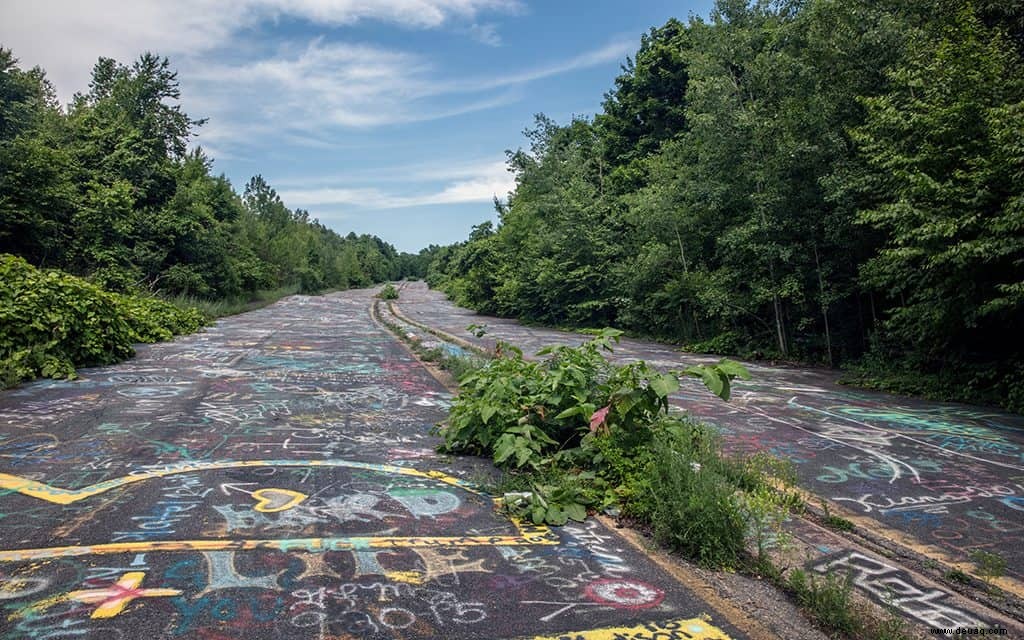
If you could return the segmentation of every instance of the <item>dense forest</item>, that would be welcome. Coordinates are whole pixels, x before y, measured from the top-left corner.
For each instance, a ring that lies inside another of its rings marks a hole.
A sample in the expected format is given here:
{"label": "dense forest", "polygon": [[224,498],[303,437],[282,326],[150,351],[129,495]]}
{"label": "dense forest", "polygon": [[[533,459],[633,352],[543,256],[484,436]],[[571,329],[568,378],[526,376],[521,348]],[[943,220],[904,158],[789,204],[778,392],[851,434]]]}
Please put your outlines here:
{"label": "dense forest", "polygon": [[211,175],[211,161],[200,148],[190,148],[190,139],[201,123],[182,111],[177,78],[167,59],[146,53],[129,66],[102,57],[95,66],[87,93],[78,93],[66,110],[61,108],[42,69],[21,70],[12,52],[0,48],[0,253],[16,254],[35,266],[57,268],[84,277],[109,290],[223,298],[291,285],[306,293],[357,286],[422,273],[426,263],[416,256],[399,255],[392,246],[373,236],[339,235],[300,209],[290,210],[261,176],[251,178],[240,197],[224,176]]}
{"label": "dense forest", "polygon": [[613,326],[684,344],[694,350],[846,366],[861,382],[890,389],[1024,408],[1024,93],[1024,5],[997,1],[927,0],[720,0],[708,19],[673,20],[648,32],[606,96],[600,114],[559,124],[542,115],[526,133],[529,148],[507,152],[516,185],[507,202],[496,201],[500,223],[478,224],[465,242],[431,249],[430,283],[478,311],[556,325]]}

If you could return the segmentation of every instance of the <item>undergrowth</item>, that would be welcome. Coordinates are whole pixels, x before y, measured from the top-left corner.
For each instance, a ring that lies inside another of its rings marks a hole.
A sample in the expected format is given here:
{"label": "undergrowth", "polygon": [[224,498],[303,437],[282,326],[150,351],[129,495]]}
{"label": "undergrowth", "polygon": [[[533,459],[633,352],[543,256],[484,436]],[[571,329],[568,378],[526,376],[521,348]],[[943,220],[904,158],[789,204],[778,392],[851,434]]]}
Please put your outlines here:
{"label": "undergrowth", "polygon": [[733,458],[723,455],[714,429],[683,416],[669,414],[669,396],[680,388],[680,377],[697,377],[713,394],[728,400],[733,378],[750,378],[743,366],[727,360],[715,364],[662,373],[642,361],[616,366],[606,358],[622,332],[608,329],[593,332],[594,338],[578,347],[558,346],[540,350],[541,360],[527,360],[519,348],[499,342],[494,360],[460,378],[460,389],[447,422],[439,428],[445,452],[488,456],[507,473],[501,487],[506,508],[513,514],[540,523],[559,525],[571,520],[582,520],[591,512],[613,509],[650,528],[661,543],[710,568],[738,567],[749,541],[763,555],[766,540],[777,533],[794,500],[769,483],[769,472],[779,466],[765,457]]}
{"label": "undergrowth", "polygon": [[111,293],[88,281],[57,270],[39,270],[16,256],[2,255],[0,259],[0,382],[6,387],[34,377],[74,378],[75,367],[108,364],[128,358],[134,354],[133,343],[165,341],[176,335],[196,331],[206,323],[203,313],[195,309],[182,309],[168,302],[154,298]]}
{"label": "undergrowth", "polygon": [[824,631],[847,638],[872,638],[876,640],[909,640],[910,636],[907,623],[893,607],[887,607],[888,615],[880,617],[869,610],[866,604],[854,600],[853,593],[853,576],[849,573],[831,573],[823,575],[816,575],[801,569],[793,569],[784,580],[776,577],[776,583],[791,593],[801,607]]}
{"label": "undergrowth", "polygon": [[383,286],[381,290],[377,295],[377,297],[383,300],[394,300],[399,298],[399,291],[392,283],[388,283]]}
{"label": "undergrowth", "polygon": [[180,295],[163,297],[163,299],[181,308],[196,308],[208,319],[214,319],[246,312],[267,306],[285,297],[299,293],[300,288],[298,284],[277,288],[257,291],[249,295],[229,298],[215,299],[209,299],[193,296]]}

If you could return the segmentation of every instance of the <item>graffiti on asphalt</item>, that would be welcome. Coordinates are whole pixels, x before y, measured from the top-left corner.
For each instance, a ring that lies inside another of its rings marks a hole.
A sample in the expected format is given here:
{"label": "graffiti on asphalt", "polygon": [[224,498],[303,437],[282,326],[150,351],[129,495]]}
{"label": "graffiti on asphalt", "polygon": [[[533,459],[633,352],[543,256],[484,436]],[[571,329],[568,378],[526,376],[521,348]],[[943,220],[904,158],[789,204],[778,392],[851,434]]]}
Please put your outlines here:
{"label": "graffiti on asphalt", "polygon": [[510,621],[528,620],[536,631],[617,627],[641,614],[662,621],[663,637],[726,638],[710,622],[691,619],[680,594],[665,586],[657,570],[620,547],[604,526],[592,521],[555,531],[507,519],[470,480],[482,474],[480,462],[439,457],[430,427],[445,416],[451,396],[411,356],[369,320],[364,294],[353,292],[318,298],[297,297],[243,317],[222,320],[205,332],[167,343],[140,346],[136,360],[83,372],[79,381],[38,380],[0,395],[0,639],[172,637],[214,639],[265,637],[414,638],[505,635]]}

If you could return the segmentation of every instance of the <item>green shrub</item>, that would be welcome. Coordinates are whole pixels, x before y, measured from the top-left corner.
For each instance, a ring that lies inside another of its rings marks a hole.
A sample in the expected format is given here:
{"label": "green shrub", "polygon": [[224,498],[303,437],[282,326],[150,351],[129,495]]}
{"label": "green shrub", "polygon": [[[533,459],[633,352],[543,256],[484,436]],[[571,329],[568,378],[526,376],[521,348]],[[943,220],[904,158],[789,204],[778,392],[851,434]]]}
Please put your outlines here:
{"label": "green shrub", "polygon": [[[562,524],[568,519],[583,520],[588,510],[620,505],[648,521],[663,516],[666,522],[679,522],[675,515],[666,513],[670,503],[675,504],[681,476],[675,466],[653,460],[672,438],[692,437],[697,430],[709,437],[697,424],[667,418],[669,395],[678,389],[680,376],[699,377],[713,393],[727,399],[732,377],[750,377],[742,367],[729,361],[665,374],[640,361],[616,367],[604,357],[622,332],[607,329],[594,332],[594,338],[578,347],[558,346],[540,350],[541,361],[528,361],[517,347],[499,342],[495,359],[461,377],[459,390],[446,425],[441,427],[442,451],[490,456],[505,471],[510,484],[523,484],[530,490],[505,503],[511,512],[539,523]],[[716,494],[704,492],[724,513],[718,520],[728,520],[728,536],[738,535],[739,545],[728,558],[714,551],[706,564],[732,562],[743,546],[743,517],[730,497],[737,486],[726,487],[730,477]],[[699,458],[715,469],[717,449],[709,445]],[[669,475],[650,480],[667,468]],[[656,446],[651,446],[653,438],[663,438]],[[690,441],[687,454],[696,454]],[[705,519],[710,527],[718,521]],[[741,478],[741,469],[732,474]],[[724,543],[734,547],[731,538]]]}
{"label": "green shrub", "polygon": [[133,356],[132,343],[165,340],[175,335],[193,331],[206,324],[202,314],[196,309],[181,309],[169,303],[155,299],[111,293],[87,281],[56,270],[39,270],[16,256],[2,255],[0,259],[0,379],[6,387],[37,376],[72,378],[76,366],[108,364]]}
{"label": "green shrub", "polygon": [[305,295],[317,295],[323,291],[325,287],[323,276],[319,271],[309,268],[300,268],[297,273],[298,281],[298,292]]}
{"label": "green shrub", "polygon": [[710,568],[736,567],[752,539],[761,558],[768,542],[778,540],[782,522],[792,505],[792,497],[770,484],[770,478],[788,479],[788,470],[765,456],[733,460],[722,455],[715,432],[709,426],[668,414],[669,396],[679,388],[679,376],[699,377],[715,395],[728,399],[731,379],[750,376],[740,365],[723,359],[719,364],[663,373],[641,361],[614,366],[604,357],[622,332],[606,329],[579,347],[548,347],[538,353],[544,360],[528,361],[517,347],[499,342],[494,359],[463,376],[447,424],[439,428],[444,440],[441,451],[491,456],[506,473],[501,484],[506,509],[518,517],[555,525],[586,518],[588,511],[616,507],[629,517],[651,525],[660,542]]}
{"label": "green shrub", "polygon": [[981,549],[977,549],[971,552],[970,557],[977,567],[978,575],[985,581],[986,585],[991,588],[993,581],[1003,576],[1007,567],[1007,560],[999,554]]}
{"label": "green shrub", "polygon": [[383,286],[381,290],[377,295],[377,297],[384,300],[393,300],[399,298],[399,293],[396,287],[395,287],[390,283],[388,283]]}
{"label": "green shrub", "polygon": [[864,626],[863,619],[852,602],[852,594],[853,582],[851,573],[843,576],[833,573],[817,578],[800,569],[795,569],[790,573],[786,584],[795,595],[800,605],[827,631],[836,631],[858,638]]}
{"label": "green shrub", "polygon": [[499,466],[538,467],[557,451],[565,451],[580,446],[586,436],[619,428],[629,437],[643,439],[650,425],[668,411],[668,396],[679,388],[679,376],[699,377],[713,393],[725,399],[729,398],[731,378],[750,376],[741,365],[725,360],[713,366],[695,366],[681,371],[662,373],[641,361],[620,366],[612,365],[605,357],[622,332],[607,328],[579,347],[558,346],[546,348],[537,353],[545,360],[528,362],[517,347],[498,342],[497,357],[477,371],[463,377],[447,425],[441,429],[445,451],[492,455]]}
{"label": "green shrub", "polygon": [[742,462],[723,457],[716,437],[709,427],[689,420],[666,418],[658,423],[645,476],[649,478],[644,484],[646,491],[637,491],[635,499],[627,508],[630,512],[644,514],[653,525],[655,536],[660,543],[693,559],[709,568],[735,567],[745,549],[748,516],[739,486],[750,482]]}

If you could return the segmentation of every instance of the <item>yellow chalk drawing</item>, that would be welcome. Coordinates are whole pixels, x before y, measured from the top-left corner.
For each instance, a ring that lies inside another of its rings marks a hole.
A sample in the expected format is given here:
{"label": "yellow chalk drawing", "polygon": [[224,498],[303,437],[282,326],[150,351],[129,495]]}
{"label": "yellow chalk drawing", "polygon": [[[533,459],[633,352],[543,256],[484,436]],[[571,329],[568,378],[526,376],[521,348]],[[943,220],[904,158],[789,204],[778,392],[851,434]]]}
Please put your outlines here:
{"label": "yellow chalk drawing", "polygon": [[278,488],[266,488],[253,491],[250,495],[256,500],[255,511],[267,513],[273,513],[287,510],[292,508],[300,503],[308,497],[306,494],[296,491]]}
{"label": "yellow chalk drawing", "polygon": [[56,604],[70,600],[99,605],[92,613],[90,617],[94,619],[101,619],[114,617],[121,613],[130,602],[138,598],[176,596],[181,594],[181,590],[162,588],[139,588],[145,576],[145,572],[129,572],[122,575],[114,584],[104,588],[74,591],[41,600],[10,615],[9,620],[41,612]]}
{"label": "yellow chalk drawing", "polygon": [[548,636],[535,636],[531,640],[645,640],[655,637],[666,640],[731,640],[726,633],[702,619],[694,618],[647,624],[630,627],[605,628],[566,633]]}
{"label": "yellow chalk drawing", "polygon": [[424,583],[423,574],[417,571],[392,571],[384,573],[385,578],[391,581],[400,582],[419,585]]}
{"label": "yellow chalk drawing", "polygon": [[0,473],[0,490],[8,490],[56,504],[67,505],[129,484],[172,475],[201,471],[253,467],[339,467],[374,471],[432,479],[474,493],[481,493],[466,482],[439,471],[422,471],[407,467],[342,460],[250,460],[246,461],[222,461],[178,463],[159,467],[142,469],[125,476],[105,481],[75,490],[64,489],[12,474]]}

